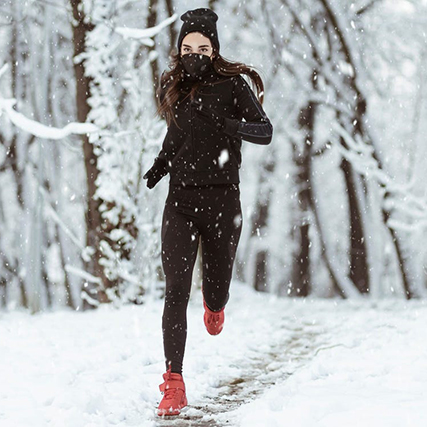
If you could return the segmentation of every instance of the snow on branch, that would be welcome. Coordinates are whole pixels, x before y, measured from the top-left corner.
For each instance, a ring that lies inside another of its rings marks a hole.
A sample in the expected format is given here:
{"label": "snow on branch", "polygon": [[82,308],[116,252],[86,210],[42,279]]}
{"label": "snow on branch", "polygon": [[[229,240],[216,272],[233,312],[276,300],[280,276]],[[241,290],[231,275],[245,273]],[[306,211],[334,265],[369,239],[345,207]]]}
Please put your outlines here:
{"label": "snow on branch", "polygon": [[16,104],[16,99],[6,99],[0,98],[0,111],[4,111],[13,124],[17,127],[37,137],[41,138],[57,140],[62,139],[71,134],[85,134],[98,131],[98,127],[90,123],[78,123],[74,122],[70,123],[63,128],[59,128],[47,126],[26,117],[21,113],[14,110],[12,106]]}
{"label": "snow on branch", "polygon": [[[354,99],[347,89],[347,86],[337,74],[335,68],[336,67],[335,58],[332,61],[328,59],[329,53],[324,51],[324,49],[319,41],[318,35],[314,32],[309,23],[305,23],[303,19],[304,14],[303,14],[298,11],[298,7],[294,0],[282,0],[282,3],[291,13],[303,35],[306,39],[311,50],[316,67],[318,73],[322,75],[335,91],[337,95],[349,105],[353,104]],[[314,66],[310,58],[305,58],[300,54],[296,55],[294,51],[290,50],[289,46],[285,47],[292,56],[308,64],[312,67]],[[346,66],[354,69],[354,65],[350,62]],[[341,61],[341,69],[343,64]]]}
{"label": "snow on branch", "polygon": [[421,229],[427,228],[427,219],[423,221],[416,223],[412,224],[408,224],[398,220],[392,219],[394,218],[389,218],[387,221],[387,225],[391,228],[395,230],[397,230],[409,232],[417,232]]}
{"label": "snow on branch", "polygon": [[[373,149],[368,145],[364,144],[360,137],[357,142],[339,123],[333,122],[332,127],[344,140],[348,146],[348,149],[337,143],[337,148],[342,155],[352,164],[355,170],[364,176],[377,179],[378,182],[385,187],[388,192],[394,196],[388,200],[384,200],[383,205],[386,210],[395,210],[407,215],[417,222],[413,225],[407,225],[406,230],[413,229],[426,226],[427,220],[427,204],[420,198],[409,192],[408,186],[396,184],[391,177],[384,172],[372,155]],[[386,223],[392,228],[404,228],[403,222],[392,221],[390,218]],[[403,204],[399,203],[397,198],[399,195],[405,203]]]}
{"label": "snow on branch", "polygon": [[[15,126],[37,137],[56,140],[61,139],[71,134],[85,134],[98,131],[99,129],[97,126],[91,123],[79,123],[73,122],[68,124],[63,128],[59,128],[47,126],[26,117],[21,113],[17,112],[13,107],[16,103],[16,99],[12,98],[8,99],[3,98],[0,93],[0,115],[4,112]],[[8,68],[8,64],[4,64],[0,70],[0,79]]]}
{"label": "snow on branch", "polygon": [[49,196],[46,190],[41,186],[39,186],[39,190],[43,197],[46,203],[47,212],[54,221],[62,228],[64,232],[77,247],[82,251],[86,248],[80,243],[80,242],[76,235],[71,231],[60,217],[53,207],[49,201]]}
{"label": "snow on branch", "polygon": [[1,79],[3,75],[6,71],[8,68],[8,64],[6,63],[1,67],[0,72],[0,79]]}
{"label": "snow on branch", "polygon": [[317,62],[322,65],[326,62],[325,57],[326,56],[318,42],[318,37],[310,27],[309,23],[305,24],[302,19],[298,11],[298,8],[296,4],[294,4],[293,0],[282,0],[283,5],[288,8],[299,27],[299,28],[305,36],[307,40],[312,51],[314,57]]}
{"label": "snow on branch", "polygon": [[376,175],[377,179],[384,185],[389,184],[390,178],[382,171],[381,171],[376,160],[372,155],[372,147],[357,141],[348,133],[346,129],[336,122],[331,124],[333,130],[341,137],[342,137],[349,148],[346,148],[340,144],[337,144],[337,148],[342,155],[351,163],[356,171],[366,176],[372,175]]}
{"label": "snow on branch", "polygon": [[87,282],[98,283],[96,284],[102,285],[102,281],[100,278],[96,277],[85,271],[77,267],[75,267],[69,264],[65,264],[65,270],[69,273],[73,274],[83,279]]}
{"label": "snow on branch", "polygon": [[114,30],[119,34],[125,39],[131,38],[134,39],[139,39],[143,43],[149,46],[153,46],[154,42],[151,38],[155,36],[164,28],[176,21],[178,15],[175,13],[170,17],[166,19],[156,26],[144,29],[133,28],[123,27],[118,27]]}

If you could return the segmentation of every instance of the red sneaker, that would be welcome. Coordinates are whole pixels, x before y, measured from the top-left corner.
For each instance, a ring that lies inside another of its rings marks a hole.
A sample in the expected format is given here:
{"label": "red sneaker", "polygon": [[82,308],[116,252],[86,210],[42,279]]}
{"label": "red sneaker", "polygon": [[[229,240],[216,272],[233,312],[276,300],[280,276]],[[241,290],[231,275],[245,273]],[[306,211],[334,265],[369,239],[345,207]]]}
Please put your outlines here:
{"label": "red sneaker", "polygon": [[171,372],[171,368],[170,366],[166,373],[163,374],[164,382],[159,386],[160,390],[164,395],[159,405],[157,413],[159,416],[168,415],[179,415],[182,408],[188,405],[188,404],[185,392],[185,385],[181,374]]}
{"label": "red sneaker", "polygon": [[206,304],[203,297],[203,303],[205,311],[204,316],[204,322],[207,330],[209,334],[214,335],[218,335],[222,331],[225,319],[224,308],[219,311],[214,312],[209,309]]}

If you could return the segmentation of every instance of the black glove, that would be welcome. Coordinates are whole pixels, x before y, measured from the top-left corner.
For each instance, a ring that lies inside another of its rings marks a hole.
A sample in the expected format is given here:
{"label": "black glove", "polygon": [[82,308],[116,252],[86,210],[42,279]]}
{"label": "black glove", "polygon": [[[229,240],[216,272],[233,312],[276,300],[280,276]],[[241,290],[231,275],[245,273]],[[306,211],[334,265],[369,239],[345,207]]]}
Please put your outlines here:
{"label": "black glove", "polygon": [[167,173],[165,160],[162,159],[158,157],[156,157],[152,167],[144,174],[143,179],[147,179],[147,187],[150,189],[154,187]]}
{"label": "black glove", "polygon": [[192,103],[194,105],[196,114],[200,119],[217,130],[225,133],[231,136],[236,136],[238,128],[239,121],[236,119],[231,119],[224,116],[218,113],[214,110],[208,107],[197,100],[193,100]]}

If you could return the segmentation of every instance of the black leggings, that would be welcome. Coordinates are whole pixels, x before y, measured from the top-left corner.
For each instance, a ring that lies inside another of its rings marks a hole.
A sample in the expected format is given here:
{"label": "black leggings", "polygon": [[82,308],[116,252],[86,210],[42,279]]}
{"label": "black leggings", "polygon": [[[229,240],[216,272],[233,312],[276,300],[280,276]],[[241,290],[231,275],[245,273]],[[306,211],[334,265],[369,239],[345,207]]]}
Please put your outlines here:
{"label": "black leggings", "polygon": [[242,228],[242,217],[239,184],[214,184],[198,186],[186,186],[170,184],[163,215],[161,235],[162,243],[162,263],[166,281],[165,302],[162,323],[166,370],[171,362],[172,372],[181,373],[187,333],[187,322],[186,313],[191,287],[191,279],[198,248],[199,236],[201,236],[203,269],[203,293],[206,304],[213,312],[222,309],[227,303],[234,259]]}

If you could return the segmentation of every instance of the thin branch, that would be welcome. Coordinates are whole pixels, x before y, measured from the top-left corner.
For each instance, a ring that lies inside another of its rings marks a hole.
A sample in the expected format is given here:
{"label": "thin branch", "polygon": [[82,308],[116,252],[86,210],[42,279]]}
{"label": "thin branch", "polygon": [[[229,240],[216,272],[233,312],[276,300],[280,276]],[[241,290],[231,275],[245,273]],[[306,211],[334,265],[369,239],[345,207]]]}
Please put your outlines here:
{"label": "thin branch", "polygon": [[64,232],[77,247],[82,251],[86,248],[81,244],[75,233],[72,232],[66,225],[52,206],[48,199],[49,196],[46,190],[41,186],[39,186],[39,190],[43,197],[45,201],[47,210],[51,218],[61,227]]}
{"label": "thin branch", "polygon": [[383,0],[373,0],[369,3],[368,3],[360,9],[357,12],[356,10],[356,15],[360,16],[364,14],[370,10],[371,10],[374,5],[378,4],[378,3]]}
{"label": "thin branch", "polygon": [[318,46],[317,41],[316,42],[317,36],[311,30],[311,29],[304,25],[295,7],[292,3],[292,0],[282,0],[282,4],[288,8],[296,22],[298,23],[300,29],[303,33],[309,42],[309,45],[312,51],[314,59],[321,65],[324,63],[322,54],[321,50]]}

